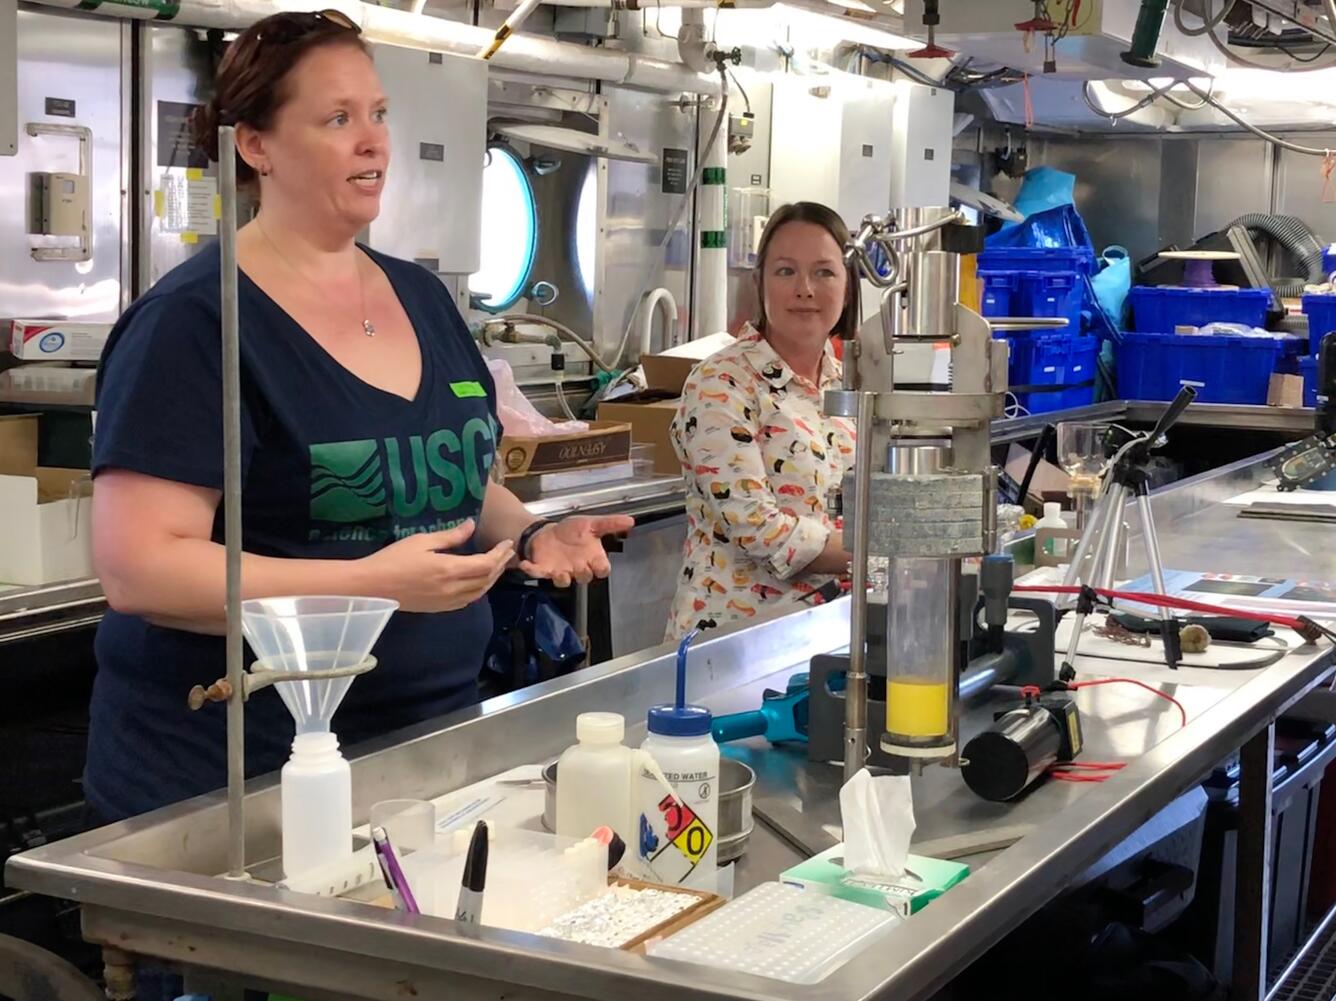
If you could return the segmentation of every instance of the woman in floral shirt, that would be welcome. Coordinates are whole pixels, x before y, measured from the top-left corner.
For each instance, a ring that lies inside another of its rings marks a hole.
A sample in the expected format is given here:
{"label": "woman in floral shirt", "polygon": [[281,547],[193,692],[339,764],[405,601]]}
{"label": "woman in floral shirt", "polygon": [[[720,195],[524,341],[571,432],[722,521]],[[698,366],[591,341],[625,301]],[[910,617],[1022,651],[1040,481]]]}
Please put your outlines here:
{"label": "woman in floral shirt", "polygon": [[802,202],[781,207],[771,218],[761,238],[755,275],[760,309],[755,325],[745,328],[735,343],[697,365],[686,383],[681,404],[670,431],[687,483],[688,530],[682,568],[667,633],[669,639],[739,619],[750,619],[768,607],[796,602],[848,570],[849,556],[826,511],[827,497],[853,465],[855,430],[852,421],[822,416],[824,391],[840,384],[842,367],[832,351],[831,336],[858,328],[860,312],[857,276],[843,263],[842,249],[850,234],[837,214],[821,204]]}

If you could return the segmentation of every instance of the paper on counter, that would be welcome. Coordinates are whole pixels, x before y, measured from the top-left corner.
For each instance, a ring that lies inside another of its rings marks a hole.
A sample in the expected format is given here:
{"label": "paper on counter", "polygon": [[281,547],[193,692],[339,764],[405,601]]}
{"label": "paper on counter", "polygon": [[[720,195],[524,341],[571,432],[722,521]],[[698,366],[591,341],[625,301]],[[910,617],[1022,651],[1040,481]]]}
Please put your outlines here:
{"label": "paper on counter", "polygon": [[1225,504],[1233,506],[1246,507],[1256,503],[1336,507],[1336,491],[1328,491],[1301,489],[1285,492],[1279,491],[1274,482],[1225,500]]}

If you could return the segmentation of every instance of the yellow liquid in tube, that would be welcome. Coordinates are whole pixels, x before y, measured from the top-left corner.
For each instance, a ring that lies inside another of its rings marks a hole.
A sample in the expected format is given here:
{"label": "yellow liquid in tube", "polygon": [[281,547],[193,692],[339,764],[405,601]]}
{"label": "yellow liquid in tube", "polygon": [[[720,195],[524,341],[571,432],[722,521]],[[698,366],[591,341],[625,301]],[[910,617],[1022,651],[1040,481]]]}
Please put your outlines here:
{"label": "yellow liquid in tube", "polygon": [[887,709],[886,728],[889,733],[912,738],[931,738],[945,735],[948,731],[948,709],[949,699],[948,686],[944,683],[908,680],[889,682],[887,688]]}

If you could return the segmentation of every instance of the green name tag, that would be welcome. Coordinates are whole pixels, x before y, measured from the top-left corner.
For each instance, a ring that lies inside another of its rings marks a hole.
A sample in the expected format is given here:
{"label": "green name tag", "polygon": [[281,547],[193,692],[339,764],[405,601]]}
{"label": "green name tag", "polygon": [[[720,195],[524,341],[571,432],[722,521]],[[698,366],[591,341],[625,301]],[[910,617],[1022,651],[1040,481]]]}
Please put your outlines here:
{"label": "green name tag", "polygon": [[486,396],[486,390],[479,382],[473,381],[451,382],[451,388],[455,395],[460,398],[477,398]]}

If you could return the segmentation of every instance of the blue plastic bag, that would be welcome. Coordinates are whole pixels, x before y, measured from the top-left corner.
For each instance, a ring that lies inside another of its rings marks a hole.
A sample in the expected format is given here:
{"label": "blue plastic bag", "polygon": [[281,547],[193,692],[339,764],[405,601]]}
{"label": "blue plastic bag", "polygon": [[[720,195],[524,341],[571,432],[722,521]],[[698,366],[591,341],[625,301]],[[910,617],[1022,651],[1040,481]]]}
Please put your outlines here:
{"label": "blue plastic bag", "polygon": [[484,685],[492,695],[510,691],[572,672],[586,659],[586,651],[576,631],[559,612],[550,596],[533,586],[511,587],[502,585],[493,588],[489,595],[494,621],[493,634],[484,659]]}
{"label": "blue plastic bag", "polygon": [[[1076,176],[1045,165],[1027,171],[1014,201],[1014,207],[1027,218],[1038,213],[1063,206],[1074,205],[1074,193]],[[1009,223],[1003,227],[1004,232],[1022,223]]]}
{"label": "blue plastic bag", "polygon": [[1106,248],[1100,256],[1104,268],[1091,277],[1091,287],[1096,300],[1115,327],[1121,329],[1125,305],[1132,282],[1130,257],[1126,248],[1117,245]]}

